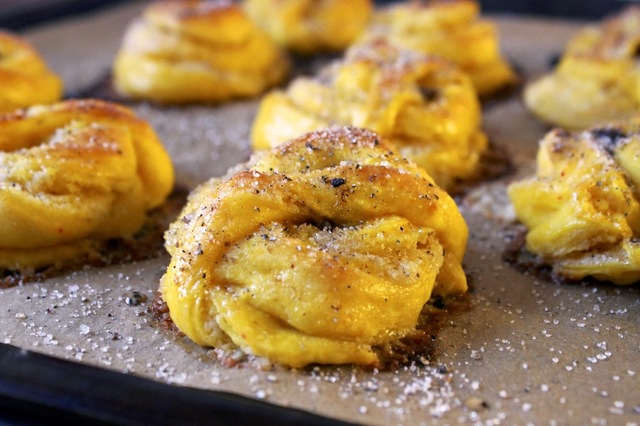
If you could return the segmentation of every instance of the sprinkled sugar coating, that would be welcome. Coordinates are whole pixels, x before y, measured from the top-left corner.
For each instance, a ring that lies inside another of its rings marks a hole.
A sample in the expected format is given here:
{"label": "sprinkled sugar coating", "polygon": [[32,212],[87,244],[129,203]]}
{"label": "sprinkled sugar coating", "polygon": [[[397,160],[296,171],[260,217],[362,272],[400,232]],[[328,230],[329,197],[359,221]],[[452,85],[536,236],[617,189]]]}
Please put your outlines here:
{"label": "sprinkled sugar coating", "polygon": [[295,367],[316,363],[354,363],[378,366],[379,360],[374,348],[414,332],[419,313],[432,294],[447,295],[466,292],[467,284],[461,264],[466,245],[467,227],[453,200],[420,168],[396,155],[375,133],[359,129],[339,127],[310,133],[255,158],[248,168],[224,180],[214,179],[194,191],[181,217],[171,227],[166,236],[166,248],[173,257],[159,288],[177,327],[198,344],[217,347],[230,339],[244,351]]}

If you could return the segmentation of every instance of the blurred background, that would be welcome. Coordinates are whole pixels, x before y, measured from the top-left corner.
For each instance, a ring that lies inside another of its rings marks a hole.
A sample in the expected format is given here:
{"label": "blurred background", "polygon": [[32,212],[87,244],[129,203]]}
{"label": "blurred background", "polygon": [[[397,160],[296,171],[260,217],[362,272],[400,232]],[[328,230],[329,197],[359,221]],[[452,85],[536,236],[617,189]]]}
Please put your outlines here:
{"label": "blurred background", "polygon": [[[618,10],[632,3],[640,4],[640,0],[496,0],[480,0],[483,12],[488,13],[510,13],[545,16],[579,20],[590,20],[599,19],[607,14]],[[0,27],[16,31],[23,30],[31,26],[55,19],[85,13],[118,3],[122,3],[128,0],[0,0]],[[376,4],[388,4],[394,0],[376,0]]]}

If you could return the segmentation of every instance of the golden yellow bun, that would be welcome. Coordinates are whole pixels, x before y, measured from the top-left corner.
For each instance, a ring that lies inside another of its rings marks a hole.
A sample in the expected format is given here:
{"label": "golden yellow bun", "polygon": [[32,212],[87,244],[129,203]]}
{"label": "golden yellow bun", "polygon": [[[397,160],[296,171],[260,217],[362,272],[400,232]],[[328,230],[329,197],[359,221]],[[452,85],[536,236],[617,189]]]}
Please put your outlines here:
{"label": "golden yellow bun", "polygon": [[627,9],[618,15],[606,20],[602,25],[584,28],[568,45],[557,67],[550,73],[527,85],[524,94],[525,105],[543,121],[569,129],[584,129],[601,123],[632,116],[640,112],[640,73],[637,62],[638,48],[638,40],[640,36],[640,7],[635,6]]}
{"label": "golden yellow bun", "polygon": [[221,102],[236,98],[255,96],[286,78],[289,68],[289,61],[282,50],[246,16],[241,7],[230,1],[219,0],[215,1],[166,1],[153,3],[144,10],[142,18],[135,21],[129,26],[114,64],[114,87],[123,95],[134,98],[151,100],[162,103]]}
{"label": "golden yellow bun", "polygon": [[481,156],[488,144],[486,135],[481,130],[481,110],[477,95],[468,77],[456,67],[443,59],[393,47],[381,39],[349,48],[344,58],[331,64],[314,77],[300,77],[293,81],[286,90],[274,90],[263,98],[252,128],[251,139],[254,149],[266,149],[298,136],[303,133],[337,124],[367,128],[379,133],[396,146],[400,153],[412,159],[427,170],[440,186],[448,188],[456,181],[474,177]]}
{"label": "golden yellow bun", "polygon": [[37,104],[48,104],[58,101],[62,95],[62,81],[47,66],[44,61],[31,45],[25,40],[8,32],[0,31],[0,113],[10,112],[16,109]]}
{"label": "golden yellow bun", "polygon": [[573,279],[581,279],[587,276],[620,284],[628,284],[640,280],[640,207],[639,203],[640,173],[640,117],[627,122],[611,124],[578,133],[555,130],[547,134],[541,143],[537,158],[537,171],[535,177],[511,184],[508,190],[519,220],[527,226],[526,248],[552,266],[555,273]]}
{"label": "golden yellow bun", "polygon": [[453,200],[420,168],[393,152],[393,147],[373,132],[347,127],[336,127],[306,134],[279,147],[255,156],[247,168],[225,179],[212,179],[193,192],[185,209],[166,234],[166,247],[172,258],[159,287],[175,324],[197,344],[216,347],[231,341],[247,353],[268,358],[274,362],[297,368],[312,363],[377,365],[379,360],[374,348],[414,332],[419,313],[432,294],[448,295],[466,292],[467,284],[461,265],[467,241],[467,227]]}
{"label": "golden yellow bun", "polygon": [[429,54],[439,55],[455,63],[470,76],[479,95],[483,97],[515,84],[517,76],[501,54],[496,26],[493,22],[479,19],[479,6],[476,1],[466,0],[439,0],[437,1],[405,1],[381,8],[374,13],[372,21],[363,37],[364,41],[379,37],[384,37],[401,47]]}
{"label": "golden yellow bun", "polygon": [[372,0],[244,0],[244,7],[251,18],[282,46],[296,53],[308,55],[326,52],[344,50],[361,34],[368,22],[373,8]]}
{"label": "golden yellow bun", "polygon": [[124,107],[96,100],[58,102],[50,106],[37,106],[0,116],[0,270],[20,271],[26,268],[38,268],[61,264],[79,257],[93,248],[93,241],[119,237],[129,237],[142,226],[147,211],[161,204],[173,187],[173,168],[168,156],[151,127]]}

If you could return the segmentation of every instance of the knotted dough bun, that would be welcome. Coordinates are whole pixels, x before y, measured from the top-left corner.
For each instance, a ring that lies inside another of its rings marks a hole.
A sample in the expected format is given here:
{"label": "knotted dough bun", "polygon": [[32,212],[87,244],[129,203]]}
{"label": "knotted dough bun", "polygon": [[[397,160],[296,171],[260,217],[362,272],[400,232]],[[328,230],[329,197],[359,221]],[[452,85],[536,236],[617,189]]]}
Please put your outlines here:
{"label": "knotted dough bun", "polygon": [[275,40],[281,45],[295,53],[307,55],[344,50],[359,37],[367,24],[372,13],[373,5],[371,0],[244,0],[244,7],[251,18],[263,28]]}
{"label": "knotted dough bun", "polygon": [[350,125],[373,130],[395,145],[401,154],[407,156],[426,169],[440,186],[449,189],[455,181],[475,178],[481,157],[488,147],[488,140],[481,128],[481,110],[477,95],[468,77],[456,67],[443,59],[397,48],[382,40],[375,41],[350,48],[343,59],[335,61],[313,77],[298,77],[284,90],[275,90],[264,96],[252,126],[251,138],[254,149],[265,149],[280,144],[303,133],[335,125]]}
{"label": "knotted dough bun", "polygon": [[0,113],[10,112],[16,109],[38,104],[48,104],[58,101],[62,95],[62,83],[59,77],[50,70],[35,49],[24,39],[16,35],[0,30]]}
{"label": "knotted dough bun", "polygon": [[640,51],[640,7],[633,6],[606,20],[601,25],[585,28],[570,41],[557,67],[550,73],[543,76],[527,85],[524,92],[524,100],[526,105],[537,117],[546,122],[569,129],[585,129],[599,124],[634,116],[640,113],[640,65],[638,65],[638,55]]}
{"label": "knotted dough bun", "polygon": [[548,133],[541,142],[537,157],[537,175],[511,184],[507,190],[518,218],[527,227],[526,248],[552,267],[554,273],[563,277],[578,280],[589,276],[623,285],[640,281],[640,178],[640,116],[624,122],[617,122],[573,133],[557,129]]}
{"label": "knotted dough bun", "polygon": [[144,10],[142,18],[135,21],[129,26],[114,64],[114,84],[116,89],[125,96],[165,103],[220,102],[235,98],[255,96],[284,79],[289,71],[289,60],[277,45],[247,17],[240,6],[229,0],[192,1],[191,0],[154,2]]}
{"label": "knotted dough bun", "polygon": [[20,271],[29,268],[41,268],[70,261],[95,250],[97,242],[116,237],[129,237],[143,225],[147,211],[161,204],[172,189],[174,176],[171,161],[151,127],[124,107],[96,100],[72,100],[45,106],[37,106],[0,116],[0,270]]}
{"label": "knotted dough bun", "polygon": [[425,53],[439,55],[453,62],[469,75],[480,97],[490,96],[498,91],[514,85],[516,81],[516,75],[500,52],[499,41],[495,23],[479,18],[480,7],[477,1],[469,0],[442,0],[430,1],[412,0],[391,4],[376,10],[369,26],[362,39],[382,37],[399,46]]}
{"label": "knotted dough bun", "polygon": [[378,365],[379,359],[374,348],[414,333],[420,311],[431,296],[465,293],[467,286],[461,264],[467,241],[467,226],[451,197],[437,186],[425,171],[396,154],[391,146],[373,132],[348,127],[336,127],[307,134],[255,157],[248,168],[224,179],[213,179],[196,189],[178,220],[173,223],[166,235],[166,248],[173,257],[159,287],[177,327],[199,345],[218,347],[230,341],[246,352],[297,368],[312,363]]}

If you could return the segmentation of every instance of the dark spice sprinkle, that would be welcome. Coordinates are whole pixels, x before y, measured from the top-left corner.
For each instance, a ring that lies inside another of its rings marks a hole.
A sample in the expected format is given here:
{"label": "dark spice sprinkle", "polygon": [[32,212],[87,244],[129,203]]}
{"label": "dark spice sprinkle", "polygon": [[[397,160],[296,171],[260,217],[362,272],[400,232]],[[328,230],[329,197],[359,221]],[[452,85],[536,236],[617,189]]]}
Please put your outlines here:
{"label": "dark spice sprinkle", "polygon": [[136,306],[147,301],[147,296],[137,291],[132,291],[132,292],[125,294],[123,298],[124,298],[125,303],[130,306]]}
{"label": "dark spice sprinkle", "polygon": [[338,187],[344,184],[345,184],[346,180],[343,178],[334,178],[332,179],[331,180],[331,185],[334,187]]}
{"label": "dark spice sprinkle", "polygon": [[611,155],[613,155],[616,147],[619,145],[622,140],[627,138],[629,136],[627,134],[616,128],[612,127],[605,127],[591,130],[591,134],[594,136],[604,149],[607,152]]}

